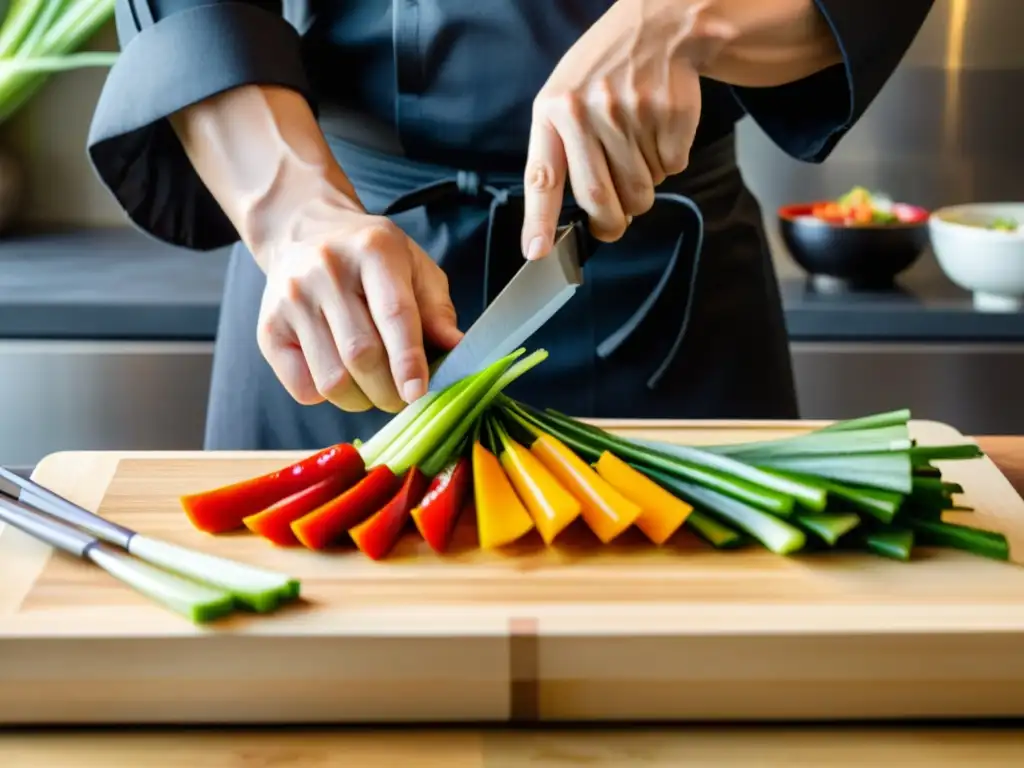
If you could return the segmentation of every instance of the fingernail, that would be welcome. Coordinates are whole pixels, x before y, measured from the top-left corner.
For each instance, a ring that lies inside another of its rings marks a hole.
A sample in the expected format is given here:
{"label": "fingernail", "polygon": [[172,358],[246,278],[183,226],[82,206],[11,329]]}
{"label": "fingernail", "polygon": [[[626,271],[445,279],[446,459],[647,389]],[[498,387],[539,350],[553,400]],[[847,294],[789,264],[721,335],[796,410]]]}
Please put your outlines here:
{"label": "fingernail", "polygon": [[423,396],[426,391],[424,379],[410,379],[403,386],[402,394],[406,403],[411,403]]}
{"label": "fingernail", "polygon": [[544,246],[544,241],[542,237],[538,236],[532,239],[529,243],[526,255],[527,260],[534,260],[540,257]]}

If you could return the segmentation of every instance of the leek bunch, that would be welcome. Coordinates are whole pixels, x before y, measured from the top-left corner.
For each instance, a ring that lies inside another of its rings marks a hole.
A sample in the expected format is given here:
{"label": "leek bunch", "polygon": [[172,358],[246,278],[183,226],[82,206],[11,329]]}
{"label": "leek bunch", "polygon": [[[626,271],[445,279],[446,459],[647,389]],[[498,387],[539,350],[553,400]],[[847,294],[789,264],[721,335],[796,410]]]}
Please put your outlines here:
{"label": "leek bunch", "polygon": [[113,15],[116,0],[9,0],[0,29],[0,123],[6,120],[41,89],[51,74],[86,67],[110,67],[116,59],[117,53],[93,52],[77,52]]}

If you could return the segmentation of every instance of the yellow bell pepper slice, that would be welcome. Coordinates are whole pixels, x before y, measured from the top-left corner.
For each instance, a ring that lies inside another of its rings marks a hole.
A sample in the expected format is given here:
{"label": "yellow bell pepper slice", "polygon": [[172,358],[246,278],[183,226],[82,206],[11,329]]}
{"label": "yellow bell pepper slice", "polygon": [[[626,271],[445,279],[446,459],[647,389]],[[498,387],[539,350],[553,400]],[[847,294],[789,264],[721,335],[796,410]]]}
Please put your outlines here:
{"label": "yellow bell pepper slice", "polygon": [[602,542],[607,544],[632,525],[643,512],[639,506],[625,497],[600,476],[584,461],[555,437],[542,432],[530,447],[531,451],[554,476],[581,504],[581,515],[588,526]]}
{"label": "yellow bell pepper slice", "polygon": [[558,535],[581,514],[582,506],[578,500],[564,488],[540,460],[521,444],[503,434],[501,438],[503,446],[500,461],[519,496],[523,501],[538,531],[546,544],[550,545]]}
{"label": "yellow bell pepper slice", "polygon": [[472,450],[474,492],[479,542],[482,549],[493,549],[512,543],[534,529],[534,523],[504,471],[497,457],[477,440]]}
{"label": "yellow bell pepper slice", "polygon": [[636,525],[654,544],[662,545],[682,526],[693,510],[692,506],[672,494],[649,478],[606,450],[594,465],[600,476],[624,496],[642,508],[642,512],[636,521]]}

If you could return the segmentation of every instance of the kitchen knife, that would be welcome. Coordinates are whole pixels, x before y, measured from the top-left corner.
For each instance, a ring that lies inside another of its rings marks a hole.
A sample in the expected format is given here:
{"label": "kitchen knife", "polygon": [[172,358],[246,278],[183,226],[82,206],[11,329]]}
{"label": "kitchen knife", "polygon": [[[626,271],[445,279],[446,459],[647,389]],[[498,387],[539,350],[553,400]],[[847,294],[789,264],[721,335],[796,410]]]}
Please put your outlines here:
{"label": "kitchen knife", "polygon": [[582,268],[596,246],[584,221],[575,221],[558,230],[552,251],[543,259],[526,262],[465,334],[460,342],[439,363],[430,380],[429,391],[438,391],[463,378],[480,370],[517,349],[563,306],[569,301],[583,281]]}

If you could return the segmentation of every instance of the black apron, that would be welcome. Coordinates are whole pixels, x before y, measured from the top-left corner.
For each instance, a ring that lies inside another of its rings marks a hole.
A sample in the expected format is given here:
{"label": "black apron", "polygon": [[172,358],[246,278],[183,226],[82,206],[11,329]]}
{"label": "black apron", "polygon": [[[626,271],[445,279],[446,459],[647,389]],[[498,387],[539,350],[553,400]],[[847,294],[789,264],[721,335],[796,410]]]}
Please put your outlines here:
{"label": "black apron", "polygon": [[[757,202],[745,185],[736,163],[734,135],[730,134],[694,152],[689,169],[661,185],[654,210],[636,219],[620,242],[602,245],[585,267],[583,286],[565,307],[526,343],[527,349],[546,348],[551,356],[508,390],[513,396],[531,404],[585,417],[795,419],[798,413],[780,297]],[[414,161],[332,139],[332,148],[368,210],[387,214],[446,270],[461,329],[467,328],[522,264],[519,231],[522,224],[522,174],[488,175]],[[383,412],[345,413],[328,403],[303,407],[292,400],[264,360],[256,344],[257,318],[266,278],[245,248],[238,244],[231,257],[217,338],[206,434],[207,450],[308,449],[370,435],[391,416]]]}

